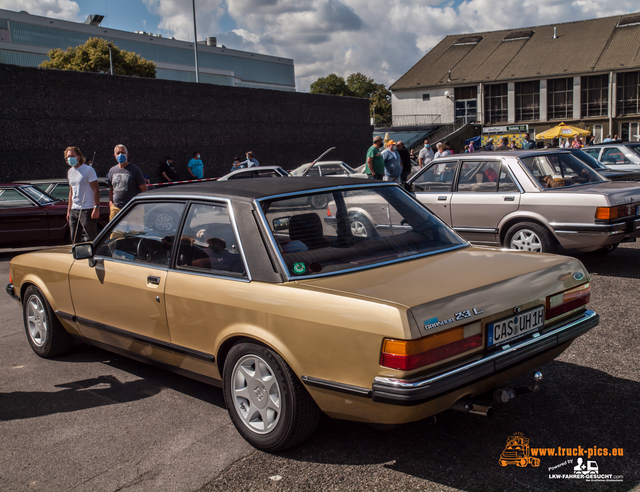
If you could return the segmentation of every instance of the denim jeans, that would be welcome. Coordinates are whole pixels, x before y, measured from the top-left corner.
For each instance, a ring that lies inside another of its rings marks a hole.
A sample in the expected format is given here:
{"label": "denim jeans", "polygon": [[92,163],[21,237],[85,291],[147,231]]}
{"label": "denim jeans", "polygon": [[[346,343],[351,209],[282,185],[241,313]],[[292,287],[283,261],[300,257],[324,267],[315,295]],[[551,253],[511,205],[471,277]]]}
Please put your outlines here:
{"label": "denim jeans", "polygon": [[[83,237],[86,233],[89,241],[93,241],[97,235],[97,221],[91,218],[91,216],[93,209],[85,209],[81,210],[77,209],[71,209],[69,216],[69,223],[71,243],[78,243],[84,241]],[[78,228],[78,222],[82,226]]]}

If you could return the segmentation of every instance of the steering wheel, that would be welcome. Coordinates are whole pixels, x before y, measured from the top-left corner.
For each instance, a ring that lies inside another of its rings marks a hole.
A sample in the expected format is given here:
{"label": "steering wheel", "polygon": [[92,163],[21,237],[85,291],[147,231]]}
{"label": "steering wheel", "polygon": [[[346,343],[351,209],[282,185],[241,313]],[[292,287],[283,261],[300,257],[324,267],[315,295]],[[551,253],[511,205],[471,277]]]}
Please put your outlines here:
{"label": "steering wheel", "polygon": [[149,261],[152,259],[152,256],[156,251],[149,246],[147,238],[141,237],[137,245],[136,252],[136,257],[138,260]]}

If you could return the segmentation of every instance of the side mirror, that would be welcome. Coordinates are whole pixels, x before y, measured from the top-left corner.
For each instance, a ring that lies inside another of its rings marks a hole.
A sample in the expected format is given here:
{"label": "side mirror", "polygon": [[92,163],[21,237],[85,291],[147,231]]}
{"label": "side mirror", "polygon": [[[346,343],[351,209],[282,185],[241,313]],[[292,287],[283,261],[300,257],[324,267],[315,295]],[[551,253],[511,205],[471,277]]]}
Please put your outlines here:
{"label": "side mirror", "polygon": [[412,183],[406,182],[402,184],[402,185],[405,190],[410,193],[414,193],[415,191],[415,187]]}
{"label": "side mirror", "polygon": [[289,228],[291,218],[292,217],[288,216],[287,217],[283,217],[274,219],[273,222],[273,230],[275,231],[288,230]]}
{"label": "side mirror", "polygon": [[80,243],[82,244],[77,244],[72,247],[72,254],[74,259],[79,260],[85,259],[89,259],[89,266],[94,267],[96,262],[95,262],[92,243]]}

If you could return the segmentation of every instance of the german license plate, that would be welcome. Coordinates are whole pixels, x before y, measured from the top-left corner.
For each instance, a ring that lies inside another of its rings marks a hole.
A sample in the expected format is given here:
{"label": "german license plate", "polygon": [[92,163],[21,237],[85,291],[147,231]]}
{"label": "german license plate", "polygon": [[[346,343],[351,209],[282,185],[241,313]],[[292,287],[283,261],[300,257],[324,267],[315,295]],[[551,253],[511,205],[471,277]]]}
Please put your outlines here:
{"label": "german license plate", "polygon": [[525,335],[536,330],[544,325],[544,306],[539,306],[524,312],[519,313],[507,318],[504,318],[488,325],[488,346],[497,346]]}

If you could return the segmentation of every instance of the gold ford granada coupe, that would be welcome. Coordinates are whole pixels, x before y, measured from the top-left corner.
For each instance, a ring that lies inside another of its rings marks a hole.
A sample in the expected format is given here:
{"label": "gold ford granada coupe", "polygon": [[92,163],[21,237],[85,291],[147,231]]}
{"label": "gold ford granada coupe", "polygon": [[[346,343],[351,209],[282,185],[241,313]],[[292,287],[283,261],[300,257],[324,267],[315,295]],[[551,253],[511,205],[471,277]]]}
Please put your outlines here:
{"label": "gold ford granada coupe", "polygon": [[570,152],[556,149],[552,151],[543,150],[484,152],[451,155],[437,159],[408,181],[407,186],[419,200],[461,235],[473,243],[539,252],[555,252],[558,244],[564,248],[588,252],[608,253],[616,249],[620,242],[636,240],[640,235],[640,187],[637,182],[612,182],[575,157]]}
{"label": "gold ford granada coupe", "polygon": [[[152,363],[221,387],[233,423],[248,442],[263,450],[278,451],[302,442],[313,432],[321,412],[337,418],[380,424],[398,424],[422,419],[453,407],[483,411],[473,399],[496,389],[510,396],[506,382],[557,357],[577,337],[598,324],[598,315],[586,308],[590,297],[589,274],[578,260],[565,257],[471,246],[400,187],[394,184],[349,178],[312,178],[207,182],[150,191],[134,198],[93,242],[21,255],[11,260],[11,281],[6,290],[23,305],[25,332],[34,352],[44,358],[54,357],[69,350],[75,337],[104,349]],[[369,204],[371,214],[381,217],[364,236],[349,209],[353,202]],[[315,194],[331,195],[331,203],[323,213],[296,204]]]}

